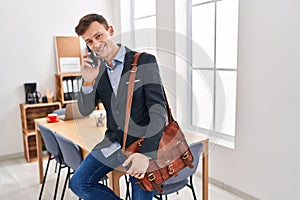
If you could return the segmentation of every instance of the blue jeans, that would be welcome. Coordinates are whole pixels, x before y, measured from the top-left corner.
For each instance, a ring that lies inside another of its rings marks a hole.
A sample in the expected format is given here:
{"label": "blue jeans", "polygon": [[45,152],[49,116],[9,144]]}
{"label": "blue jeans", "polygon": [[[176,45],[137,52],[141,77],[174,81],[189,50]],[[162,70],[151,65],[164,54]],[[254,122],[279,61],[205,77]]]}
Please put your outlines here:
{"label": "blue jeans", "polygon": [[[75,172],[72,177],[70,183],[70,187],[73,192],[79,197],[85,200],[121,200],[111,189],[104,185],[99,183],[99,182],[104,176],[115,168],[123,163],[124,157],[120,150],[116,152],[109,157],[105,158],[100,150],[93,150],[83,161],[79,167]],[[136,179],[130,176],[130,180],[132,187],[132,200],[152,200],[154,192],[150,192],[142,190],[140,186],[136,183]]]}

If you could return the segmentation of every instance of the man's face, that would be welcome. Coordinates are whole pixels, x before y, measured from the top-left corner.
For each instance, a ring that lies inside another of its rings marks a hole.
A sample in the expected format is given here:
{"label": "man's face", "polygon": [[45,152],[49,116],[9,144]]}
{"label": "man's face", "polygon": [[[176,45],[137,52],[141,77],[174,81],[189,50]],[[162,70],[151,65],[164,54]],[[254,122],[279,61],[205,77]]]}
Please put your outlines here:
{"label": "man's face", "polygon": [[112,26],[111,26],[107,29],[101,24],[99,22],[95,21],[90,24],[90,25],[84,34],[81,36],[89,47],[90,49],[94,51],[102,57],[107,59],[110,54],[112,53],[114,43],[112,39],[112,38],[114,31]]}

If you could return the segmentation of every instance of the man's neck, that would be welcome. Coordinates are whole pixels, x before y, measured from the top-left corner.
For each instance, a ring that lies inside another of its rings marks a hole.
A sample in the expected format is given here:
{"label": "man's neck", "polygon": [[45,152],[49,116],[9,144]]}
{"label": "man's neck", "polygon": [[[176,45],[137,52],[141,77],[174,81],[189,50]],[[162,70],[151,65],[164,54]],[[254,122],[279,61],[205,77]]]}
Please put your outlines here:
{"label": "man's neck", "polygon": [[113,66],[112,62],[114,58],[118,52],[120,48],[116,43],[115,45],[110,56],[109,56],[108,60],[106,60],[111,67],[113,68]]}

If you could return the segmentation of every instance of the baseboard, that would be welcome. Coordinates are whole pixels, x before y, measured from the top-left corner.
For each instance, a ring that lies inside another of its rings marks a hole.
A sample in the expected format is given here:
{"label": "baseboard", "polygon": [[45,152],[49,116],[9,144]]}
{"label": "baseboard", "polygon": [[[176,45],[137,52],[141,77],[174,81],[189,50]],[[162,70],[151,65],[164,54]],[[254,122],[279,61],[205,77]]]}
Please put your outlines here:
{"label": "baseboard", "polygon": [[2,161],[14,159],[20,158],[24,157],[24,153],[22,152],[18,152],[20,153],[17,153],[5,155],[0,156],[0,161]]}
{"label": "baseboard", "polygon": [[[257,198],[242,191],[229,185],[225,183],[210,177],[209,178],[209,183],[214,185],[218,187],[235,195],[245,200],[261,200]],[[198,170],[194,175],[200,178],[203,176],[201,174]]]}

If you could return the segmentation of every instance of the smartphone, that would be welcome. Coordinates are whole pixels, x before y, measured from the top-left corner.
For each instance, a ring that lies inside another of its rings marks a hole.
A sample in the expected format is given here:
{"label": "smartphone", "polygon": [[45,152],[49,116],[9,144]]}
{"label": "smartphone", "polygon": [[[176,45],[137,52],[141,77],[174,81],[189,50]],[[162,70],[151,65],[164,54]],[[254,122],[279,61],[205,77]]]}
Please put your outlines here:
{"label": "smartphone", "polygon": [[97,53],[93,51],[87,46],[89,45],[86,45],[88,52],[90,52],[89,58],[92,59],[92,62],[89,62],[90,65],[95,68],[96,67],[98,66],[98,59],[96,54]]}

